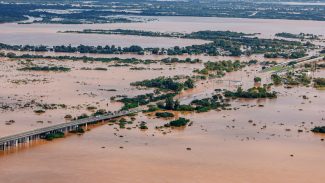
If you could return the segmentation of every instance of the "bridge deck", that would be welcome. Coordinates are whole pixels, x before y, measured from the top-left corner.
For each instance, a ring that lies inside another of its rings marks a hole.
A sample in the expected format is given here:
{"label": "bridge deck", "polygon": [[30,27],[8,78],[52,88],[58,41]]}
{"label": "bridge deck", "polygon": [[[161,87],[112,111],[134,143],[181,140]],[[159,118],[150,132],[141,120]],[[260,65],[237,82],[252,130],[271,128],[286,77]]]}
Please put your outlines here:
{"label": "bridge deck", "polygon": [[[320,55],[316,57],[314,56],[309,56],[298,59],[296,59],[280,63],[272,67],[268,68],[265,69],[260,72],[266,72],[271,71],[276,68],[279,67],[285,68],[290,62],[298,62],[294,65],[299,65],[303,64],[308,63],[316,62],[324,60],[324,56],[322,55]],[[279,72],[282,72],[283,71],[281,68]],[[276,74],[279,71],[275,71]],[[316,58],[313,58],[314,57]]]}
{"label": "bridge deck", "polygon": [[33,130],[21,133],[0,138],[0,145],[2,145],[10,141],[14,141],[18,139],[21,139],[36,135],[38,135],[62,129],[69,127],[81,125],[85,125],[85,124],[97,122],[114,118],[123,116],[134,113],[138,112],[142,109],[133,109],[135,110],[124,111],[114,114],[109,114],[97,116],[92,116],[88,118],[81,119],[72,121],[67,123],[58,124],[46,127]]}

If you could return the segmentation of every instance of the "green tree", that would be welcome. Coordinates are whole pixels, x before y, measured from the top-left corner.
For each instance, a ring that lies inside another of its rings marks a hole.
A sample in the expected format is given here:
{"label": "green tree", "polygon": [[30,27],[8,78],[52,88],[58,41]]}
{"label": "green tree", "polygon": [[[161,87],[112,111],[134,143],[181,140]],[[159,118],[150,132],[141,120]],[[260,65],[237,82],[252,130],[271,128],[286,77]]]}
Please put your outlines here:
{"label": "green tree", "polygon": [[173,110],[175,105],[175,103],[172,97],[168,97],[167,99],[166,97],[165,104],[165,108],[168,110]]}
{"label": "green tree", "polygon": [[255,83],[257,83],[261,82],[262,79],[259,77],[255,77],[254,80]]}
{"label": "green tree", "polygon": [[177,99],[174,103],[174,110],[175,110],[179,109],[180,105],[179,99],[178,101]]}
{"label": "green tree", "polygon": [[184,84],[185,86],[186,87],[191,89],[194,88],[194,82],[190,77],[187,81],[186,80]]}

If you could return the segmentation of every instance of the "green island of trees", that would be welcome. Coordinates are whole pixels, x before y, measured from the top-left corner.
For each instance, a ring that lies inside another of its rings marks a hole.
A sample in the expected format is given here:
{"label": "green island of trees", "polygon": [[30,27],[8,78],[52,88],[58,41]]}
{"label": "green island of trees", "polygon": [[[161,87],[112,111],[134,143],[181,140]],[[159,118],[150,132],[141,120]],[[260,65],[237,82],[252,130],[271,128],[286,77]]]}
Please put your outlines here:
{"label": "green island of trees", "polygon": [[187,58],[183,60],[176,58],[164,58],[166,59],[162,59],[161,62],[164,63],[168,64],[175,63],[191,63],[189,64],[201,63],[202,61],[198,59],[195,59]]}
{"label": "green island of trees", "polygon": [[60,31],[57,33],[69,33],[88,34],[105,34],[112,35],[110,34],[127,35],[143,36],[154,37],[181,37],[185,35],[180,33],[175,32],[169,33],[158,32],[148,31],[138,30],[120,29],[113,29],[109,30],[101,29],[83,29],[85,30],[77,31]]}
{"label": "green island of trees", "polygon": [[176,46],[167,49],[163,48],[143,48],[137,45],[133,45],[128,47],[116,47],[115,45],[97,46],[89,46],[85,45],[73,46],[69,45],[53,46],[47,46],[41,45],[37,46],[27,45],[11,45],[0,43],[0,49],[20,51],[51,51],[56,52],[79,53],[111,54],[119,54],[128,53],[143,54],[148,53],[158,55],[162,54],[173,55],[181,55],[188,54],[192,55],[199,54],[205,54],[213,56],[220,55],[238,56],[256,54],[266,54],[265,57],[280,57],[297,58],[305,55],[305,50],[309,48],[314,48],[313,44],[309,43],[304,44],[298,41],[291,41],[279,39],[264,39],[251,36],[255,34],[249,34],[227,31],[199,31],[183,35],[182,38],[193,39],[202,39],[210,42],[199,45],[194,45],[183,47]]}
{"label": "green island of trees", "polygon": [[274,85],[280,85],[282,83],[282,79],[279,75],[275,74],[272,74],[271,77],[272,81]]}
{"label": "green island of trees", "polygon": [[307,55],[305,50],[297,50],[299,51],[294,51],[287,53],[289,52],[269,52],[264,54],[264,57],[267,58],[278,58],[295,59],[300,58],[306,56],[307,56]]}
{"label": "green island of trees", "polygon": [[319,39],[319,36],[313,34],[309,34],[303,33],[295,34],[284,32],[279,33],[275,34],[275,36],[280,37],[286,38],[297,39],[310,39],[314,40],[315,39]]}
{"label": "green island of trees", "polygon": [[315,133],[325,133],[325,126],[317,126],[319,127],[314,127],[311,131]]}
{"label": "green island of trees", "polygon": [[164,102],[161,102],[157,104],[160,109],[163,109],[177,111],[194,111],[199,113],[203,112],[207,112],[211,110],[221,109],[225,109],[231,105],[229,104],[224,100],[222,95],[216,94],[210,98],[198,99],[194,100],[189,104],[187,105],[183,104],[182,106],[178,100],[174,100],[172,97],[166,98]]}
{"label": "green island of trees", "polygon": [[273,91],[274,92],[268,92],[267,86],[262,86],[264,87],[254,87],[250,88],[246,91],[245,91],[240,87],[238,87],[237,91],[233,92],[234,91],[228,91],[228,90],[224,92],[224,96],[226,97],[237,98],[275,98],[277,97],[277,93]]}
{"label": "green island of trees", "polygon": [[163,90],[169,90],[175,92],[179,92],[183,90],[183,89],[187,89],[194,88],[194,81],[190,78],[189,78],[184,82],[183,83],[181,82],[174,81],[174,79],[169,77],[159,77],[157,78],[148,80],[133,82],[135,83],[131,83],[132,86],[139,86],[151,88],[157,88]]}
{"label": "green island of trees", "polygon": [[234,61],[228,60],[221,60],[223,61],[213,62],[209,61],[205,63],[204,64],[204,68],[200,70],[194,70],[194,72],[205,75],[209,75],[211,77],[215,77],[220,78],[224,76],[225,74],[225,72],[230,72],[237,71],[246,66],[246,63],[242,63],[238,60]]}
{"label": "green island of trees", "polygon": [[189,119],[184,118],[180,117],[179,119],[171,121],[168,123],[163,126],[165,127],[182,127],[187,125],[190,121]]}
{"label": "green island of trees", "polygon": [[22,59],[46,59],[67,60],[78,61],[91,62],[95,62],[93,61],[100,62],[105,62],[103,63],[113,62],[129,64],[145,64],[158,63],[158,62],[166,64],[179,63],[183,63],[194,64],[203,62],[199,59],[195,59],[187,58],[183,60],[181,59],[172,57],[166,58],[159,60],[145,59],[145,60],[134,58],[125,58],[125,59],[117,57],[110,58],[100,57],[91,57],[83,56],[79,57],[73,56],[56,56],[36,55],[26,54],[18,55],[12,52],[5,53],[1,52],[0,53],[0,57],[4,57]]}
{"label": "green island of trees", "polygon": [[33,66],[29,67],[24,67],[17,70],[24,71],[46,71],[61,72],[67,72],[71,70],[70,68],[59,66],[51,66],[53,67],[49,66]]}
{"label": "green island of trees", "polygon": [[254,77],[254,81],[255,83],[259,83],[263,80],[259,77]]}
{"label": "green island of trees", "polygon": [[167,118],[174,117],[174,114],[169,112],[156,112],[155,115],[156,117],[161,118]]}
{"label": "green island of trees", "polygon": [[307,86],[312,83],[312,78],[310,77],[305,73],[301,71],[293,72],[289,71],[291,72],[287,72],[285,75],[279,76],[281,75],[272,74],[271,77],[272,80],[275,85],[278,85],[282,83],[286,85],[302,85]]}
{"label": "green island of trees", "polygon": [[[135,108],[142,105],[146,105],[150,103],[150,102],[154,102],[162,100],[164,100],[167,98],[173,97],[177,94],[173,93],[170,93],[166,94],[156,95],[152,93],[148,94],[140,95],[130,98],[126,97],[122,97],[122,99],[116,100],[123,103],[124,105],[122,108],[122,110],[127,110],[133,108]],[[110,99],[114,99],[114,96],[113,98]]]}

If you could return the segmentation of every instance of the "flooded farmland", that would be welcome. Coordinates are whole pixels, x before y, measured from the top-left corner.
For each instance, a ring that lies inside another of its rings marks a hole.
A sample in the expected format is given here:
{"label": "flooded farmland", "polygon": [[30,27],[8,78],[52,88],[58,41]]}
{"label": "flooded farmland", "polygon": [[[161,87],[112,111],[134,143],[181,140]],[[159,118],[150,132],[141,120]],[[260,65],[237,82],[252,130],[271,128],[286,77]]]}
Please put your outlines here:
{"label": "flooded farmland", "polygon": [[[145,182],[164,183],[169,182],[200,183],[221,182],[225,183],[258,182],[272,183],[277,182],[318,183],[324,179],[325,146],[324,135],[311,132],[312,127],[325,125],[325,90],[303,85],[289,87],[283,85],[272,85],[269,89],[278,93],[276,98],[248,99],[229,99],[230,109],[224,110],[213,110],[201,113],[197,112],[172,111],[174,117],[165,119],[156,117],[154,112],[141,112],[133,116],[125,116],[126,120],[134,120],[123,128],[110,120],[91,126],[82,134],[70,134],[62,138],[51,141],[39,140],[29,144],[23,144],[0,153],[0,183],[43,183],[94,182],[98,183]],[[195,58],[203,61],[196,63],[164,63],[159,60],[170,57],[166,55],[143,55],[127,54],[115,55],[41,52],[24,52],[16,51],[17,55],[25,53],[55,56],[86,56],[91,57],[151,59],[158,61],[148,64],[123,64],[116,61],[106,62],[47,58],[33,59],[0,57],[0,100],[3,107],[0,111],[0,137],[70,121],[66,116],[76,117],[85,113],[89,115],[99,109],[110,111],[117,111],[124,106],[122,102],[111,100],[113,96],[122,95],[130,97],[148,93],[156,92],[154,88],[143,88],[130,85],[135,82],[159,77],[194,76],[203,69],[208,61],[217,62],[224,60],[247,62],[257,60],[259,64],[247,65],[235,71],[227,72],[222,78],[211,77],[196,81],[195,88],[182,91],[175,96],[184,106],[194,100],[210,97],[219,89],[236,91],[239,82],[244,91],[256,85],[255,78],[261,78],[259,85],[273,83],[269,72],[263,72],[260,63],[267,61],[281,63],[289,60],[282,58],[265,58],[261,55],[243,56],[239,57],[225,56],[190,55],[174,56],[180,59]],[[226,30],[250,33],[261,33],[261,37],[271,38],[276,33],[284,31],[294,33],[302,32],[325,35],[325,23],[316,21],[268,20],[180,17],[159,17],[158,21],[143,23],[76,25],[31,24],[0,24],[0,42],[10,44],[41,44],[50,45],[73,44],[99,45],[114,44],[120,46],[140,45],[146,47],[160,47],[183,46],[205,43],[201,40],[112,35],[60,34],[56,31],[81,30],[86,28],[107,29],[137,29],[155,31],[188,32],[203,30]],[[179,128],[157,128],[180,117],[189,118],[192,124]],[[69,72],[22,70],[31,65],[69,68]],[[314,78],[325,77],[324,68],[313,70],[308,74]],[[41,113],[36,112],[41,106],[52,106]],[[149,129],[138,128],[144,121]]]}

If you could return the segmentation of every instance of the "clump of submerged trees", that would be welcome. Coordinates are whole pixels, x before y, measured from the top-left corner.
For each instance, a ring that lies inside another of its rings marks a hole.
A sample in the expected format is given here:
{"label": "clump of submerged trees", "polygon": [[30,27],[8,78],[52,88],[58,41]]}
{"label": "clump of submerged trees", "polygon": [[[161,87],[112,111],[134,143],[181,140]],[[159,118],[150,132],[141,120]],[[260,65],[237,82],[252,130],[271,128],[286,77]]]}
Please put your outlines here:
{"label": "clump of submerged trees", "polygon": [[176,120],[171,121],[168,123],[163,126],[165,127],[182,127],[187,125],[190,121],[189,119],[183,118],[182,117]]}
{"label": "clump of submerged trees", "polygon": [[208,62],[204,64],[204,68],[200,70],[194,70],[194,72],[204,75],[208,75],[210,77],[215,77],[219,78],[224,76],[225,74],[225,72],[230,72],[237,71],[246,66],[248,64],[246,63],[242,63],[238,60],[234,61],[228,60],[221,60],[223,61],[214,62],[208,61]]}
{"label": "clump of submerged trees", "polygon": [[49,66],[32,66],[28,67],[24,67],[17,70],[26,71],[47,71],[62,72],[67,72],[71,70],[71,69],[66,67],[60,66],[51,66],[53,67]]}
{"label": "clump of submerged trees", "polygon": [[314,81],[314,87],[318,88],[325,87],[325,78],[316,78],[312,81]]}
{"label": "clump of submerged trees", "polygon": [[[248,34],[226,31],[200,31],[186,34],[181,38],[200,39],[209,41],[211,42],[199,45],[194,45],[183,47],[176,46],[167,49],[163,48],[143,48],[137,45],[122,48],[114,45],[110,46],[109,45],[103,46],[93,46],[81,45],[77,46],[65,45],[51,47],[42,45],[38,46],[26,45],[9,45],[0,43],[0,49],[20,51],[36,51],[40,52],[49,51],[57,52],[78,53],[114,54],[132,53],[139,54],[144,54],[148,53],[153,54],[181,55],[186,54],[194,55],[197,54],[205,54],[213,56],[220,55],[238,56],[256,54],[267,54],[264,56],[274,58],[274,57],[297,58],[305,55],[305,49],[313,47],[311,43],[307,44],[303,44],[300,42],[275,39],[263,39],[255,37],[248,37],[253,35],[252,34]],[[293,50],[301,50],[298,52]]]}
{"label": "clump of submerged trees", "polygon": [[169,112],[156,112],[155,115],[156,117],[161,118],[169,118],[174,117],[174,114]]}
{"label": "clump of submerged trees", "polygon": [[132,86],[139,86],[151,88],[156,88],[162,90],[169,90],[175,92],[179,92],[183,90],[184,89],[189,89],[194,88],[194,80],[193,80],[190,78],[189,78],[184,82],[182,82],[174,81],[174,79],[169,77],[159,77],[157,78],[148,80],[133,82],[135,83],[131,83]]}
{"label": "clump of submerged trees", "polygon": [[315,133],[325,133],[325,126],[317,126],[319,127],[314,127],[311,131]]}
{"label": "clump of submerged trees", "polygon": [[[173,93],[169,93],[165,94],[157,95],[153,93],[149,93],[149,94],[140,95],[130,98],[123,96],[119,99],[117,101],[121,102],[125,105],[122,108],[122,110],[126,110],[138,107],[138,106],[150,104],[148,103],[153,102],[164,100],[167,98],[171,98],[175,96],[177,94]],[[110,99],[115,100],[116,100],[115,96]]]}
{"label": "clump of submerged trees", "polygon": [[245,91],[240,87],[235,91],[225,91],[224,93],[225,97],[238,98],[275,98],[277,97],[277,93],[273,91],[274,92],[270,92],[268,91],[268,87],[269,86],[265,85],[262,87],[255,87],[249,88],[249,89]]}
{"label": "clump of submerged trees", "polygon": [[324,87],[325,85],[325,78],[314,78],[314,79],[306,74],[308,73],[301,71],[297,71],[299,72],[287,72],[286,74],[282,75],[272,74],[271,77],[272,80],[274,85],[277,85],[284,84],[288,86],[296,86],[301,85],[306,86],[310,86],[312,83],[313,81],[313,85],[315,88]]}
{"label": "clump of submerged trees", "polygon": [[41,138],[49,141],[53,140],[57,138],[62,138],[66,135],[62,132],[54,132],[56,133],[52,133],[46,134],[42,136],[41,137]]}

